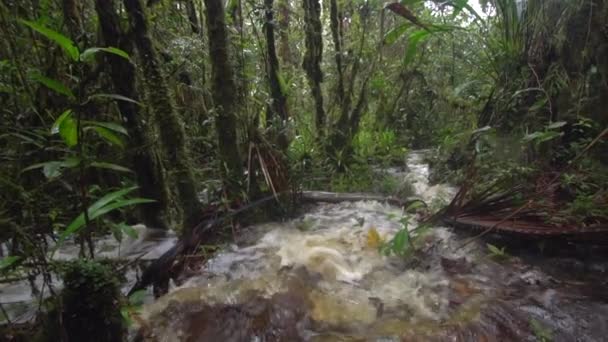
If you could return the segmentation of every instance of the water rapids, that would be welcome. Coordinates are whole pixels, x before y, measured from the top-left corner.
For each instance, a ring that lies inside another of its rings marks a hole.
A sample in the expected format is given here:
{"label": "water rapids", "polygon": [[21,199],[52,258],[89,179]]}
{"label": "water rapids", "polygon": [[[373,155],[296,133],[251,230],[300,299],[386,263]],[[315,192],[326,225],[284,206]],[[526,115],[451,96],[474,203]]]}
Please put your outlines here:
{"label": "water rapids", "polygon": [[[402,209],[376,202],[361,201],[352,203],[322,204],[307,208],[306,213],[288,222],[262,224],[248,228],[240,241],[216,255],[190,278],[165,296],[144,306],[139,320],[140,338],[151,341],[468,341],[603,341],[608,333],[608,295],[604,284],[608,262],[589,259],[584,262],[571,258],[512,257],[500,262],[491,259],[484,241],[477,241],[460,248],[467,238],[445,227],[435,227],[425,232],[415,253],[406,258],[382,255],[370,235],[373,230],[385,242],[403,227],[400,221],[405,215]],[[454,189],[445,185],[428,186],[428,166],[423,162],[422,153],[412,153],[408,158],[406,171],[388,170],[392,175],[412,183],[417,195],[429,202],[446,201],[454,194]],[[408,216],[408,228],[413,229],[417,227],[416,217]]]}

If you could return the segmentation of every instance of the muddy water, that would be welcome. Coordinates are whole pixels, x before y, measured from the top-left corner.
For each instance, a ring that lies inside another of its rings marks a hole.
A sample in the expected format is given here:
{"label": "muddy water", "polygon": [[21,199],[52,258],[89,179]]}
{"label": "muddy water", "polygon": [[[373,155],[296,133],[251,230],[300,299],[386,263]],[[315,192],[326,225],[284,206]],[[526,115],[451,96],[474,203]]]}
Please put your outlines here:
{"label": "muddy water", "polygon": [[[489,257],[485,242],[480,241],[461,247],[466,238],[445,227],[434,227],[418,240],[417,252],[407,258],[382,256],[378,251],[377,241],[369,238],[374,230],[386,242],[402,227],[400,221],[405,215],[401,209],[376,202],[356,202],[318,205],[308,209],[304,215],[288,222],[266,224],[252,227],[244,240],[220,253],[199,270],[198,274],[142,310],[141,331],[148,341],[517,341],[605,341],[608,334],[608,297],[606,289],[606,262],[581,262],[571,258],[554,259],[532,264],[529,257],[496,261]],[[449,199],[455,190],[444,185],[428,186],[428,170],[420,154],[414,153],[408,159],[408,170],[405,174],[392,170],[394,175],[412,182],[417,194],[428,201]],[[416,227],[416,217],[408,217],[410,230]]]}

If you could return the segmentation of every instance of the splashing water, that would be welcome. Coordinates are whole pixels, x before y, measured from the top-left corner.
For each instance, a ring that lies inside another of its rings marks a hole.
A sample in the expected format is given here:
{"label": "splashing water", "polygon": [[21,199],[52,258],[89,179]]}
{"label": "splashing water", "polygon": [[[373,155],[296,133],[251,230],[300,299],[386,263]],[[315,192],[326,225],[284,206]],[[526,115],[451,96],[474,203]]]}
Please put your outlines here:
{"label": "splashing water", "polygon": [[[140,323],[144,337],[151,341],[318,341],[480,340],[522,341],[550,335],[560,340],[600,341],[608,331],[606,323],[598,315],[608,315],[605,292],[589,296],[589,287],[559,281],[517,258],[501,264],[490,260],[482,243],[472,243],[461,249],[462,239],[448,228],[435,227],[421,239],[416,252],[408,258],[383,256],[369,243],[368,236],[374,230],[385,242],[403,227],[398,221],[404,216],[402,209],[376,202],[354,202],[313,206],[302,216],[289,222],[263,224],[252,227],[247,240],[256,242],[232,246],[215,256],[198,273],[165,296],[143,308]],[[411,182],[419,196],[428,201],[454,196],[454,189],[446,185],[428,185],[428,168],[421,153],[412,153],[408,158],[408,174],[394,174]],[[408,228],[416,228],[416,220],[410,217]]]}
{"label": "splashing water", "polygon": [[[137,324],[145,341],[542,341],[603,341],[608,333],[608,301],[607,280],[608,261],[587,259],[583,262],[573,258],[513,258],[499,263],[490,259],[484,243],[479,240],[460,249],[467,237],[445,227],[434,227],[418,239],[416,252],[407,257],[385,256],[378,252],[378,244],[387,241],[402,229],[403,209],[372,201],[312,205],[303,215],[287,222],[262,224],[251,227],[240,235],[241,241],[223,250],[167,295],[143,306]],[[395,177],[411,183],[418,196],[430,203],[449,201],[456,191],[452,186],[428,184],[429,168],[423,161],[425,152],[414,152],[407,157],[407,173],[394,168],[387,171]],[[157,239],[140,238],[120,246],[110,237],[99,239],[97,254],[109,257],[141,257],[154,260],[174,243],[175,236],[170,235]],[[1,303],[11,303],[9,313],[13,322],[31,321],[35,306],[27,282],[0,285]],[[76,258],[79,246],[66,244],[55,257],[62,260]],[[409,230],[417,228],[416,218],[408,217]]]}

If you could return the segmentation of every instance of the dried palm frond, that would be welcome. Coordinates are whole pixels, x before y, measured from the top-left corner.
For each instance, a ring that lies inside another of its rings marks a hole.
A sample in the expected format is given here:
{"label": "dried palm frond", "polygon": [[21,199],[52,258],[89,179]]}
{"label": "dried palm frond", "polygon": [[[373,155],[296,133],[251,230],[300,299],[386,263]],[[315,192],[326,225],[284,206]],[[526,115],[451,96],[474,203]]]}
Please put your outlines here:
{"label": "dried palm frond", "polygon": [[278,201],[279,194],[289,191],[289,170],[284,153],[267,141],[259,131],[255,130],[252,134],[249,150],[248,167],[248,182],[249,186],[253,183],[256,176],[256,170],[260,170],[266,185]]}

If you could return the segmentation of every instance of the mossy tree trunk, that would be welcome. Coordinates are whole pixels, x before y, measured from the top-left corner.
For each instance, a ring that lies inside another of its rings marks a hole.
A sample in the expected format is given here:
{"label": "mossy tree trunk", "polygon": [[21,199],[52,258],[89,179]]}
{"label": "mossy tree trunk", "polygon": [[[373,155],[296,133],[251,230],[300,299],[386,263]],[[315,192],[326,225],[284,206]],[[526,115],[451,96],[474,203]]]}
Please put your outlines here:
{"label": "mossy tree trunk", "polygon": [[[362,9],[359,13],[360,19],[362,23],[361,28],[362,30],[358,47],[351,70],[348,89],[342,89],[342,93],[340,114],[338,119],[331,129],[326,150],[331,158],[336,162],[339,170],[344,170],[344,166],[351,162],[353,152],[352,141],[358,130],[361,118],[367,106],[367,86],[375,66],[375,62],[372,62],[371,70],[362,81],[356,102],[353,109],[353,97],[357,80],[361,67],[361,60],[363,57],[368,31],[368,10]],[[332,24],[332,34],[337,50],[341,45],[341,34],[337,23],[338,9],[334,0],[332,0],[332,10],[331,17],[335,14],[337,18],[331,18]],[[336,64],[340,74],[344,71],[342,64],[341,58],[338,58],[338,49],[336,52]]]}
{"label": "mossy tree trunk", "polygon": [[344,86],[343,75],[342,54],[340,30],[340,26],[341,16],[338,7],[337,0],[331,0],[330,5],[330,25],[335,52],[335,58],[337,73],[337,91],[339,103],[342,104],[344,100]]}
{"label": "mossy tree trunk", "polygon": [[294,63],[289,41],[290,12],[290,7],[289,0],[279,0],[277,6],[278,4],[278,24],[280,41],[279,54],[282,60],[283,65],[290,66]]}
{"label": "mossy tree trunk", "polygon": [[200,33],[200,29],[199,22],[194,1],[195,0],[186,0],[185,2],[187,14],[191,29],[194,34],[198,34]]}
{"label": "mossy tree trunk", "polygon": [[177,186],[178,201],[184,216],[183,224],[186,231],[197,224],[201,214],[201,206],[197,193],[197,188],[186,151],[185,132],[180,119],[174,108],[168,87],[161,71],[158,57],[148,33],[148,25],[143,7],[140,0],[124,0],[125,9],[129,16],[131,27],[131,35],[138,52],[144,75],[144,85],[147,92],[147,102],[155,120],[160,127],[160,140]]}
{"label": "mossy tree trunk", "polygon": [[80,9],[81,5],[79,0],[63,0],[62,6],[64,18],[64,22],[67,28],[71,38],[76,42],[79,42],[83,38],[85,33],[82,21],[80,14]]}
{"label": "mossy tree trunk", "polygon": [[239,196],[241,190],[241,179],[243,175],[243,168],[238,147],[235,108],[236,110],[236,87],[228,52],[227,32],[225,22],[225,13],[222,0],[205,0],[205,7],[210,56],[212,67],[212,89],[216,113],[215,123],[218,134],[218,144],[220,160],[222,164],[221,171],[228,196]]}
{"label": "mossy tree trunk", "polygon": [[246,56],[246,52],[249,40],[246,36],[243,9],[243,0],[228,1],[226,8],[228,12],[229,23],[224,23],[233,29],[227,32],[228,51],[228,55],[233,57],[230,62],[233,67],[236,90],[234,100],[237,104],[234,108],[234,112],[247,113],[250,109],[249,102],[249,91],[250,79]]}
{"label": "mossy tree trunk", "polygon": [[[168,214],[169,192],[160,158],[149,137],[144,122],[144,113],[137,104],[126,101],[116,101],[129,134],[129,144],[133,151],[131,158],[133,168],[139,188],[140,195],[145,198],[154,199],[156,202],[139,206],[141,213],[141,218],[147,226],[156,228],[167,229],[167,225],[165,219]],[[116,12],[113,0],[96,0],[95,4],[100,24],[100,29],[105,45],[117,47],[130,54],[134,51],[132,41],[126,37],[120,26],[120,19]],[[140,97],[135,87],[136,71],[134,65],[126,59],[113,55],[106,55],[107,62],[115,93],[139,102]]]}
{"label": "mossy tree trunk", "polygon": [[315,103],[315,122],[318,133],[322,137],[325,123],[325,113],[323,105],[323,98],[321,90],[321,83],[323,80],[323,74],[320,67],[320,63],[322,58],[323,47],[322,38],[322,26],[320,18],[320,4],[318,0],[303,0],[304,15],[305,37],[306,50],[303,62],[303,67],[307,76]]}
{"label": "mossy tree trunk", "polygon": [[267,74],[271,97],[271,101],[267,111],[267,124],[274,125],[273,130],[276,134],[277,144],[281,150],[287,150],[288,144],[285,128],[288,117],[287,104],[287,98],[282,87],[280,76],[279,62],[277,56],[275,44],[274,29],[275,22],[274,19],[273,0],[264,0],[266,15],[266,19],[264,27],[266,39],[267,55]]}

